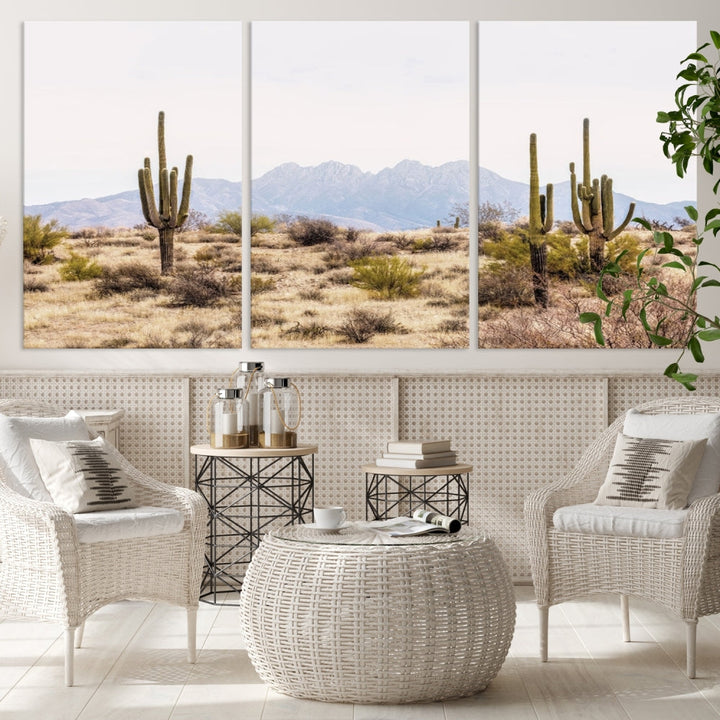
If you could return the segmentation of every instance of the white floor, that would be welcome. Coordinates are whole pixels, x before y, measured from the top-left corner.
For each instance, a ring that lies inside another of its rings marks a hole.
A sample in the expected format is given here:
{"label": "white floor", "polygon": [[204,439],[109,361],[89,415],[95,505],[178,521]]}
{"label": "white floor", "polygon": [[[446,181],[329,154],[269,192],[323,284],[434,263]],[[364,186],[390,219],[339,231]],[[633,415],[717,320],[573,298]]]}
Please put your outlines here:
{"label": "white floor", "polygon": [[698,635],[698,678],[690,682],[685,676],[684,625],[646,602],[632,602],[633,643],[622,643],[617,599],[603,596],[550,609],[550,662],[542,665],[537,659],[537,615],[531,588],[517,586],[518,618],[510,654],[500,673],[484,693],[462,700],[427,705],[375,706],[328,704],[294,699],[272,692],[260,682],[240,644],[236,608],[201,604],[198,625],[199,660],[195,666],[187,665],[185,653],[185,612],[179,609],[150,603],[119,603],[97,612],[87,623],[83,648],[76,652],[76,687],[64,688],[61,629],[41,623],[0,621],[0,718],[11,720],[300,720],[529,720],[539,718],[578,720],[631,718],[639,720],[720,719],[720,616],[701,620]]}

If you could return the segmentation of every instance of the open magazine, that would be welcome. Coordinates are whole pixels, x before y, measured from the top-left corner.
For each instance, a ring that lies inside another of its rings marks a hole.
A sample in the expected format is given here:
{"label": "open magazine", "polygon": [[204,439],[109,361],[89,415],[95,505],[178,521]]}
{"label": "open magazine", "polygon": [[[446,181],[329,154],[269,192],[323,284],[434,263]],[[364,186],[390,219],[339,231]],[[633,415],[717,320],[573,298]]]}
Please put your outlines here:
{"label": "open magazine", "polygon": [[439,513],[422,509],[416,509],[411,517],[397,517],[375,525],[376,529],[386,533],[392,537],[419,535],[433,533],[454,533],[460,531],[461,525],[460,520]]}

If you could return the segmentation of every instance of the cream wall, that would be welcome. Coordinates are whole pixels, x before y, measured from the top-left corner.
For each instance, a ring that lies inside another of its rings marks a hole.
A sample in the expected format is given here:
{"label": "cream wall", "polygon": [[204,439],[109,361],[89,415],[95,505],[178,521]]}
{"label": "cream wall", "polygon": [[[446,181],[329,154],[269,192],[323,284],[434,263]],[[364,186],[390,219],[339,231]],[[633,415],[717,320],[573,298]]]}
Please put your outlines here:
{"label": "cream wall", "polygon": [[[682,3],[665,0],[606,0],[601,4],[579,3],[575,0],[495,0],[364,0],[361,4],[332,0],[129,0],[111,3],[94,0],[11,0],[0,7],[0,89],[0,215],[8,218],[8,236],[0,247],[0,297],[2,301],[2,334],[0,338],[0,372],[88,371],[225,373],[243,359],[263,359],[274,373],[298,374],[353,373],[445,374],[449,373],[580,374],[597,372],[655,374],[676,356],[666,351],[540,350],[385,350],[261,350],[24,350],[22,346],[22,61],[22,24],[24,20],[171,20],[371,19],[476,20],[486,19],[657,20],[697,20],[699,37],[706,38],[710,28],[720,29],[720,7],[717,0],[686,0]],[[720,342],[707,348],[706,373],[720,371]],[[713,201],[709,182],[700,177],[698,196],[701,212]],[[717,294],[702,301],[706,307],[718,303]],[[720,254],[716,251],[705,256],[718,262]],[[652,41],[639,36],[638,43]],[[636,80],[642,83],[641,67]]]}

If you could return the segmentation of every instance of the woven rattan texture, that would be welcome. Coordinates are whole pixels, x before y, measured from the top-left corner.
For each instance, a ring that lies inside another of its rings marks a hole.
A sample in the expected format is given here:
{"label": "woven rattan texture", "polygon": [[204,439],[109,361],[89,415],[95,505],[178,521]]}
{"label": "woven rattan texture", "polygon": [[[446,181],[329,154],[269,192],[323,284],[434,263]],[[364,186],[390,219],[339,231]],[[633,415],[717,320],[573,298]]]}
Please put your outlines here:
{"label": "woven rattan texture", "polygon": [[[395,406],[399,408],[399,438],[442,435],[451,439],[461,461],[475,465],[470,477],[470,523],[493,536],[517,579],[530,576],[522,520],[523,498],[532,490],[564,476],[583,451],[598,436],[607,423],[626,410],[654,398],[687,395],[683,388],[658,374],[647,376],[580,377],[542,376],[410,376],[400,378],[397,406],[393,378],[385,376],[306,376],[294,379],[303,395],[304,416],[298,440],[319,445],[315,468],[316,503],[342,503],[351,519],[364,519],[364,476],[359,467],[374,460],[393,436]],[[172,484],[192,484],[189,444],[208,442],[205,416],[208,399],[227,383],[234,367],[228,367],[228,374],[188,377],[118,375],[108,376],[77,375],[47,376],[0,375],[0,396],[43,400],[61,408],[123,409],[126,413],[120,427],[120,448],[130,462],[152,476]],[[720,395],[720,375],[700,379],[703,393]],[[189,391],[189,405],[183,400]]]}
{"label": "woven rattan texture", "polygon": [[179,377],[133,376],[30,376],[0,376],[0,397],[44,401],[58,408],[107,410],[121,409],[126,412],[120,426],[120,450],[130,463],[156,479],[175,485],[184,485],[188,450],[185,446],[185,426],[186,410],[183,399],[184,379]]}
{"label": "woven rattan texture", "polygon": [[240,603],[240,618],[250,658],[261,678],[276,690],[299,697],[342,702],[369,703],[398,703],[432,701],[474,694],[483,689],[498,672],[506,656],[514,629],[515,609],[513,590],[505,563],[492,540],[481,538],[437,544],[377,545],[321,545],[278,538],[270,534],[260,547],[246,576]]}
{"label": "woven rattan texture", "polygon": [[528,492],[565,474],[583,450],[605,428],[605,380],[600,378],[485,378],[436,377],[403,379],[400,384],[400,438],[438,437],[451,439],[459,461],[471,463],[475,467],[470,476],[470,524],[487,532],[499,546],[515,578],[528,577],[529,570],[522,515],[523,501]]}

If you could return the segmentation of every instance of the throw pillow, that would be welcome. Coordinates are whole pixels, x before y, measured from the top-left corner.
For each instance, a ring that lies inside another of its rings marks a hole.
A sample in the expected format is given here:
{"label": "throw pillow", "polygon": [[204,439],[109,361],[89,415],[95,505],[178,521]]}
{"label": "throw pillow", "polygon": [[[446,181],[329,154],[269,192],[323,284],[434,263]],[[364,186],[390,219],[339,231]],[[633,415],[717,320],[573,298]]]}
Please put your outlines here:
{"label": "throw pillow", "polygon": [[55,442],[30,438],[30,444],[44,483],[55,504],[70,513],[79,513],[136,507],[126,473],[112,461],[103,438],[99,437],[91,441],[73,441]]}
{"label": "throw pillow", "polygon": [[80,415],[71,410],[65,417],[12,417],[0,413],[0,459],[7,485],[23,496],[51,503],[52,499],[43,483],[29,443],[29,438],[36,438],[48,440],[87,440],[91,437],[88,428]]}
{"label": "throw pillow", "polygon": [[706,445],[706,439],[690,441],[673,441],[664,439],[632,437],[619,433],[614,452],[605,481],[601,487],[595,502],[600,505],[608,505],[665,509],[681,509],[686,506],[688,496]]}
{"label": "throw pillow", "polygon": [[655,414],[643,413],[636,410],[629,410],[624,420],[623,433],[634,437],[649,438],[659,438],[671,440],[695,440],[707,437],[707,444],[694,482],[688,498],[688,504],[699,498],[717,493],[720,488],[720,413],[674,414]]}

